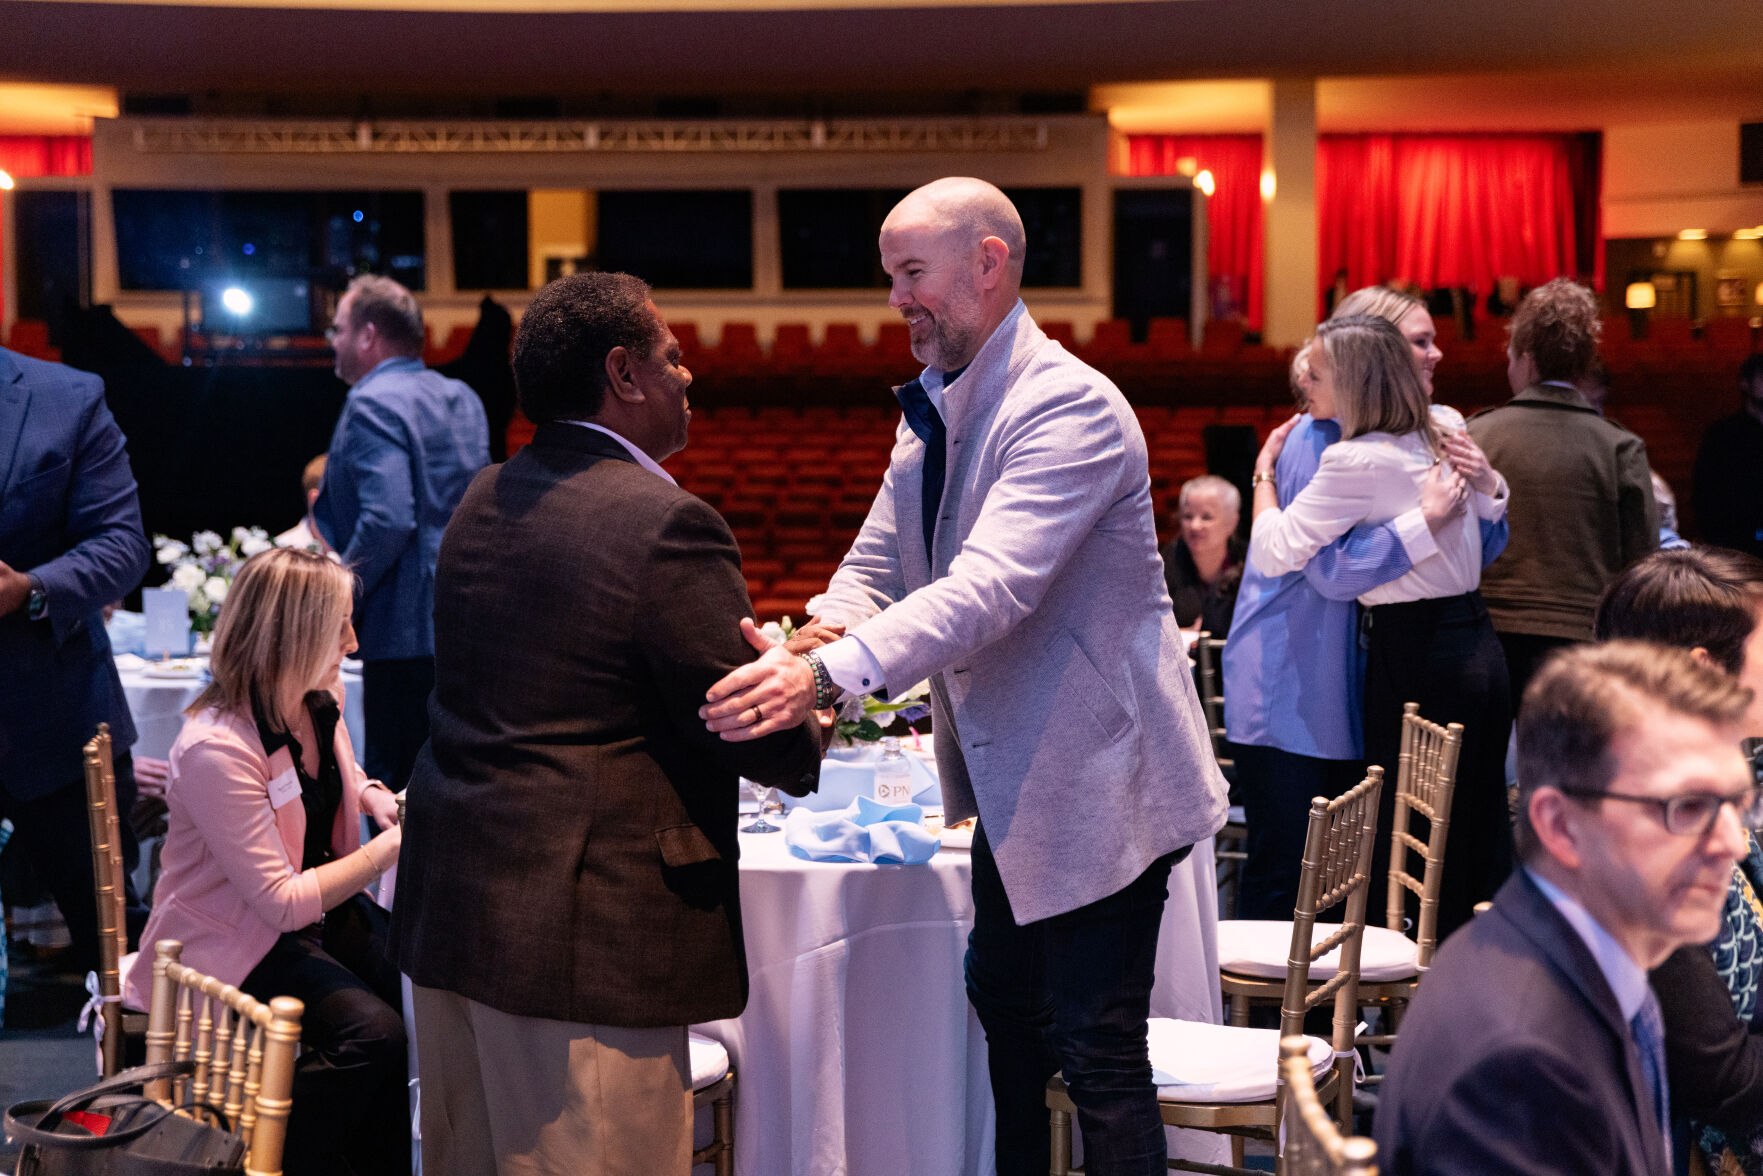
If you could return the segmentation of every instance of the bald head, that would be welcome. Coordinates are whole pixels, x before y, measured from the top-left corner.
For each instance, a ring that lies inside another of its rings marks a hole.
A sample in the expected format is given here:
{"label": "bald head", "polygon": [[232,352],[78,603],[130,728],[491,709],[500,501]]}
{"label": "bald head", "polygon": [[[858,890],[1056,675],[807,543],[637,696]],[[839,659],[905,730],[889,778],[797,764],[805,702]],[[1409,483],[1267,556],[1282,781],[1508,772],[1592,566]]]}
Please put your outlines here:
{"label": "bald head", "polygon": [[918,225],[946,234],[956,246],[975,250],[988,236],[1002,242],[1008,252],[1007,265],[1016,287],[1020,287],[1026,248],[1025,232],[1018,210],[998,187],[973,177],[945,177],[913,190],[892,210],[882,226],[884,234],[892,226]]}
{"label": "bald head", "polygon": [[883,268],[890,278],[890,306],[900,312],[910,328],[914,356],[929,366],[947,371],[966,366],[1016,305],[1023,272],[1024,234],[1021,219],[1007,197],[991,184],[972,178],[945,178],[911,192],[890,212],[881,229],[879,243]]}

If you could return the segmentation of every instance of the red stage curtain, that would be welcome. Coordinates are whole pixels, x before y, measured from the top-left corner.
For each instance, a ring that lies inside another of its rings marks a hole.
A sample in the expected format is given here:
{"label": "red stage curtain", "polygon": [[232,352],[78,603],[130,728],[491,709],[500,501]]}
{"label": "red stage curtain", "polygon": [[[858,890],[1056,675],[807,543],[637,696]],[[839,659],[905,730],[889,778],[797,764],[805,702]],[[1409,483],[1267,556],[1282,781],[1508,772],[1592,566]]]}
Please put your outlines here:
{"label": "red stage curtain", "polygon": [[[90,136],[0,135],[0,167],[15,180],[43,176],[89,175],[92,169]],[[4,298],[0,293],[0,322],[5,319]],[[4,217],[4,192],[0,192],[0,220]],[[4,256],[0,254],[0,265],[4,265]]]}
{"label": "red stage curtain", "polygon": [[[1345,268],[1350,288],[1393,280],[1417,283],[1422,289],[1466,285],[1485,296],[1503,274],[1531,285],[1562,274],[1590,277],[1601,290],[1604,276],[1599,219],[1600,139],[1595,135],[1421,135],[1327,134],[1319,137],[1317,167],[1319,315],[1336,270]],[[1262,324],[1262,211],[1259,190],[1263,143],[1260,135],[1128,135],[1125,175],[1173,175],[1184,156],[1213,173],[1217,188],[1210,202],[1209,271],[1213,278],[1227,277],[1243,291],[1251,326]]]}
{"label": "red stage curtain", "polygon": [[1263,248],[1263,214],[1259,188],[1263,157],[1261,134],[1228,134],[1220,135],[1127,135],[1126,176],[1175,175],[1180,160],[1191,157],[1197,170],[1209,170],[1214,177],[1215,191],[1208,201],[1208,272],[1213,281],[1227,279],[1244,307],[1250,327],[1259,330],[1262,324]]}
{"label": "red stage curtain", "polygon": [[1414,283],[1424,289],[1464,285],[1486,295],[1501,275],[1513,275],[1529,286],[1563,274],[1601,278],[1595,225],[1584,226],[1585,209],[1597,209],[1595,149],[1574,135],[1322,135],[1318,151],[1319,285],[1326,290],[1338,269],[1345,268],[1350,288],[1393,280]]}

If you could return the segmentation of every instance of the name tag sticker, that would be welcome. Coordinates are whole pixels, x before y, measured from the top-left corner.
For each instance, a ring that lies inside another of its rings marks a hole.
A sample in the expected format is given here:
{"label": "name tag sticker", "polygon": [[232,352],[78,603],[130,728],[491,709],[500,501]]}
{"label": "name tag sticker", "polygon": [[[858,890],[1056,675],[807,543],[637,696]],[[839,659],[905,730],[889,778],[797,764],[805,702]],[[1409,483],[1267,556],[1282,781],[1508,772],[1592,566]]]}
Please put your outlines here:
{"label": "name tag sticker", "polygon": [[295,771],[291,768],[269,782],[268,791],[271,807],[277,810],[301,796],[301,786]]}

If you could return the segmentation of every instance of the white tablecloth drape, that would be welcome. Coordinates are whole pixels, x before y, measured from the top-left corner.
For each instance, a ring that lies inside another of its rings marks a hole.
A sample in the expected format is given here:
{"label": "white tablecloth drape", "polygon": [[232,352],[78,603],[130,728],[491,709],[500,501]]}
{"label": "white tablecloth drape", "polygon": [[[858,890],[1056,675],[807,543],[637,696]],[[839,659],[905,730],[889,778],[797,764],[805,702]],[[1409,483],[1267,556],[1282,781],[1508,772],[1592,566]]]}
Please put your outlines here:
{"label": "white tablecloth drape", "polygon": [[[165,759],[184,722],[184,709],[194,701],[206,683],[204,678],[155,678],[134,665],[135,659],[119,660],[118,671],[137,731],[137,739],[132,749],[134,755]],[[345,695],[344,718],[359,761],[364,751],[364,724],[361,677],[356,671],[344,670],[342,674]]]}
{"label": "white tablecloth drape", "polygon": [[[751,984],[750,1003],[741,1017],[696,1027],[728,1046],[737,1074],[737,1171],[796,1176],[854,1176],[924,1172],[987,1176],[993,1171],[993,1119],[983,1034],[965,996],[962,965],[972,918],[969,854],[944,849],[926,866],[880,866],[806,862],[790,856],[781,835],[742,835],[742,900]],[[1216,899],[1210,843],[1173,871],[1160,938],[1152,1014],[1216,1022],[1221,1018],[1215,951]],[[1193,1158],[1216,1160],[1225,1153],[1216,1137],[1171,1137],[1171,1147]]]}

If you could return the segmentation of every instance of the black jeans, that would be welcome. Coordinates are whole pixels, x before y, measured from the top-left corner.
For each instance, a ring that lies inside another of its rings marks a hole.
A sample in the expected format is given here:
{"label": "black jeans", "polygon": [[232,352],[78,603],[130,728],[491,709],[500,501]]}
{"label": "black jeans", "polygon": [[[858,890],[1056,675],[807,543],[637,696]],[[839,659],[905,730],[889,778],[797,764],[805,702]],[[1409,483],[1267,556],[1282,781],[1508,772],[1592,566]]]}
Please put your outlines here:
{"label": "black jeans", "polygon": [[1312,798],[1335,798],[1359,783],[1364,774],[1362,762],[1316,758],[1266,746],[1236,745],[1235,750],[1237,781],[1245,816],[1247,855],[1240,878],[1236,917],[1247,920],[1289,920],[1293,918]]}
{"label": "black jeans", "polygon": [[[0,785],[0,819],[12,819],[16,830],[7,852],[19,854],[59,907],[73,941],[66,967],[77,972],[96,970],[98,962],[98,929],[91,839],[83,777],[39,797],[23,800],[12,797]],[[145,922],[145,912],[127,875],[139,861],[139,848],[129,817],[137,793],[131,755],[126,752],[113,757],[120,838],[124,861],[128,940],[132,949]]]}
{"label": "black jeans", "polygon": [[406,1036],[402,1017],[400,977],[388,953],[389,915],[360,893],[326,914],[320,943],[301,932],[283,934],[238,987],[260,1001],[287,994],[305,1002],[301,1026],[302,1051],[296,1067],[284,1162],[286,1176],[332,1176],[338,1172],[367,1176],[409,1176],[411,1164]]}
{"label": "black jeans", "polygon": [[[1365,753],[1368,761],[1386,768],[1367,913],[1373,925],[1385,920],[1390,844],[1404,703],[1416,702],[1423,717],[1440,724],[1461,723],[1464,728],[1452,804],[1437,917],[1438,942],[1472,918],[1474,904],[1491,898],[1512,870],[1514,850],[1505,784],[1505,758],[1512,725],[1512,700],[1507,662],[1478,592],[1459,596],[1375,606],[1366,611]],[[1409,831],[1423,839],[1428,835],[1425,819],[1412,816]],[[1418,901],[1408,895],[1408,916],[1417,917]],[[1419,868],[1418,855],[1410,855],[1410,865]]]}
{"label": "black jeans", "polygon": [[368,775],[383,782],[392,793],[402,790],[407,783],[417,754],[429,736],[428,700],[435,686],[435,664],[432,656],[404,659],[379,659],[362,661],[363,697],[366,746],[363,750],[363,765]]}
{"label": "black jeans", "polygon": [[1050,1168],[1049,1118],[1044,1099],[1047,1081],[1062,1070],[1082,1130],[1087,1170],[1095,1176],[1159,1176],[1166,1171],[1166,1146],[1148,1054],[1147,1029],[1158,932],[1171,869],[1188,851],[1162,856],[1124,889],[1079,909],[1022,926],[1016,924],[982,825],[975,834],[972,852],[975,919],[965,963],[967,991],[987,1036],[990,1079],[996,1106],[997,1176],[1043,1176]]}

